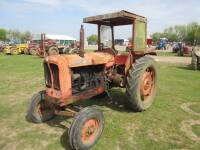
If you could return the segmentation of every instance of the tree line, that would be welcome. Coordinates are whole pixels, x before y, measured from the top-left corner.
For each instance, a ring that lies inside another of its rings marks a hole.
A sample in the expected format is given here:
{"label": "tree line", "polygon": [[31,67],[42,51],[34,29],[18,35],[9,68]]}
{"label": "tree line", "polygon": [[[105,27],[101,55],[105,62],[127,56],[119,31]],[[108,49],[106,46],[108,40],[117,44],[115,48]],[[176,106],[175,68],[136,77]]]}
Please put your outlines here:
{"label": "tree line", "polygon": [[21,32],[18,30],[7,30],[3,28],[0,28],[0,41],[8,42],[12,40],[12,39],[16,39],[21,41],[23,43],[29,40],[30,40],[32,35],[30,31]]}
{"label": "tree line", "polygon": [[189,44],[195,45],[196,44],[200,44],[200,26],[197,22],[193,22],[186,25],[178,25],[171,27],[166,28],[163,32],[156,32],[151,35],[152,37],[153,42],[157,42],[159,38],[163,38],[163,37],[167,38],[169,42],[185,42]]}

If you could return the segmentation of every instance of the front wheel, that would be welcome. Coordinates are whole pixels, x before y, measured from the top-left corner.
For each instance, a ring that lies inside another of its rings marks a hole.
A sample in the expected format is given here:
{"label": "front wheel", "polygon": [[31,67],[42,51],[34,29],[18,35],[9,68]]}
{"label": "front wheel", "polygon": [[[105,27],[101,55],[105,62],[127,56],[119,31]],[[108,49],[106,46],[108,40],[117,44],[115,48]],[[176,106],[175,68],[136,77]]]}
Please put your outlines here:
{"label": "front wheel", "polygon": [[69,135],[69,142],[72,149],[81,150],[86,150],[90,148],[96,144],[101,135],[103,131],[104,125],[104,117],[102,111],[95,106],[89,106],[91,107],[87,107],[80,111],[75,117],[70,128],[68,133]]}
{"label": "front wheel", "polygon": [[31,99],[30,103],[28,107],[27,116],[29,120],[35,123],[39,123],[44,122],[53,118],[54,116],[54,115],[51,104],[50,105],[46,99],[45,101],[45,93],[46,95],[45,91],[41,91],[37,93],[36,93]]}
{"label": "front wheel", "polygon": [[154,100],[156,94],[157,84],[157,67],[156,63],[153,58],[152,58],[149,56],[145,56],[141,58],[136,60],[136,61],[129,70],[127,77],[126,89],[127,103],[130,108],[135,111],[141,111],[145,110],[151,106]]}

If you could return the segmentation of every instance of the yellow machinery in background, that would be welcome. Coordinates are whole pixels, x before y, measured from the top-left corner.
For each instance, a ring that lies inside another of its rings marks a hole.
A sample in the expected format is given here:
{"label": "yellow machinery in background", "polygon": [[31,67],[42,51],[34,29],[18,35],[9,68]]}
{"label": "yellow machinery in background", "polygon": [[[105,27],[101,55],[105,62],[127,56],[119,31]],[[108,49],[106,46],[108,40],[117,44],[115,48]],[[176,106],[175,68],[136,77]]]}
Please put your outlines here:
{"label": "yellow machinery in background", "polygon": [[20,44],[14,45],[16,44],[10,44],[12,45],[7,45],[4,49],[4,53],[7,54],[16,55],[24,53],[24,51],[28,48],[28,44]]}

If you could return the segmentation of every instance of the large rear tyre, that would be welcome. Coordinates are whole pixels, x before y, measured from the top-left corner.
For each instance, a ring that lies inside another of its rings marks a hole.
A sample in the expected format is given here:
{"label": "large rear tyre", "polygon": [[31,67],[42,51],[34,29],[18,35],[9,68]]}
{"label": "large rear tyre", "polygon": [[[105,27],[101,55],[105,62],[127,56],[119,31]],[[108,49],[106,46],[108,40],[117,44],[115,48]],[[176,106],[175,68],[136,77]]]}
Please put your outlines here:
{"label": "large rear tyre", "polygon": [[55,55],[59,54],[59,52],[58,48],[53,46],[54,47],[50,47],[48,51],[48,54],[51,55]]}
{"label": "large rear tyre", "polygon": [[90,148],[96,144],[100,137],[103,131],[104,125],[104,117],[102,111],[95,106],[89,106],[91,107],[87,107],[80,111],[75,117],[70,128],[68,133],[69,135],[69,142],[72,149],[79,150],[86,150]]}
{"label": "large rear tyre", "polygon": [[37,55],[37,49],[35,48],[31,48],[30,50],[30,54],[33,55]]}
{"label": "large rear tyre", "polygon": [[28,107],[27,116],[29,120],[35,123],[41,123],[51,119],[54,117],[54,114],[52,110],[52,106],[49,104],[47,100],[45,100],[45,93],[46,95],[45,91],[41,91],[37,93],[31,98],[31,99],[30,103]]}
{"label": "large rear tyre", "polygon": [[156,94],[157,84],[157,67],[156,63],[153,58],[152,58],[149,56],[145,56],[141,58],[136,60],[136,61],[129,70],[127,77],[126,90],[127,102],[127,106],[131,108],[132,110],[137,111],[141,111],[145,110],[151,106],[154,100]]}

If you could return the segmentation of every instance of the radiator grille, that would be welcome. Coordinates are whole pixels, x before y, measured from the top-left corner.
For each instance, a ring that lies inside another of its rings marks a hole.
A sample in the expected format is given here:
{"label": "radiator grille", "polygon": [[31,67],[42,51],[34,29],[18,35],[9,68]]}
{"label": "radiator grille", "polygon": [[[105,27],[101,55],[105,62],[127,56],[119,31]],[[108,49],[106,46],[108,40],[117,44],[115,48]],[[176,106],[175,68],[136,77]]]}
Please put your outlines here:
{"label": "radiator grille", "polygon": [[49,68],[47,63],[45,61],[44,66],[44,74],[45,82],[46,86],[50,88],[52,85],[51,76]]}
{"label": "radiator grille", "polygon": [[51,72],[52,70],[53,80],[53,84],[55,89],[60,90],[60,86],[59,77],[59,71],[58,66],[54,64],[50,64]]}

